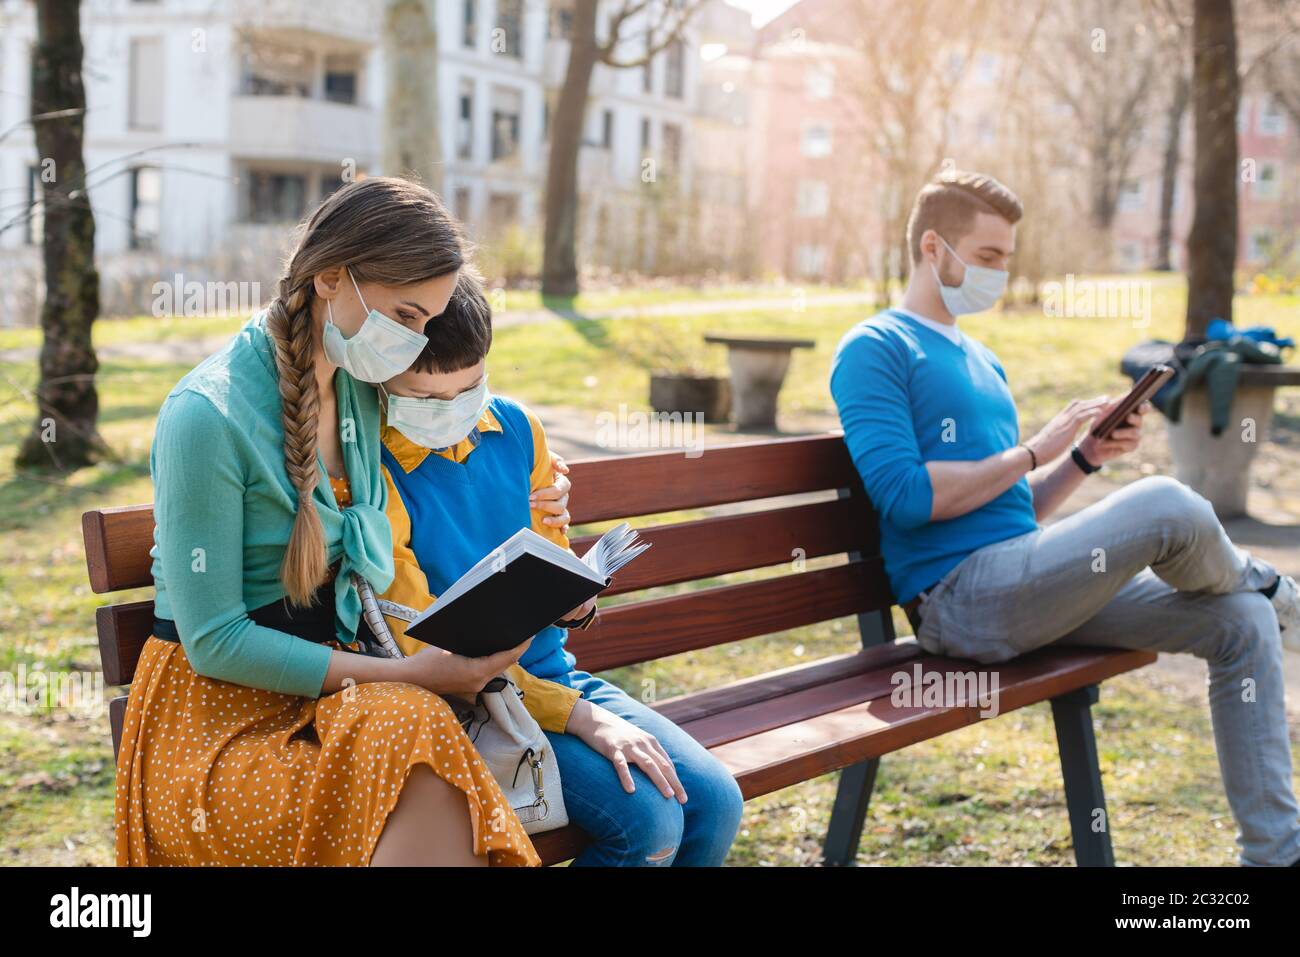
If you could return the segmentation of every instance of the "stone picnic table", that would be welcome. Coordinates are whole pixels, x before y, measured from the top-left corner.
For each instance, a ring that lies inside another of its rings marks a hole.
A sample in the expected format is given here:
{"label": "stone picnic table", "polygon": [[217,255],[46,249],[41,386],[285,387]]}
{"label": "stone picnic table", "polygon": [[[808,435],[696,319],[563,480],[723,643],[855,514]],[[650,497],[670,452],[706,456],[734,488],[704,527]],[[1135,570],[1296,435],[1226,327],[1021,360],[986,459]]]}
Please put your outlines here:
{"label": "stone picnic table", "polygon": [[1219,436],[1212,435],[1208,392],[1202,381],[1183,395],[1180,422],[1166,422],[1176,477],[1209,500],[1221,518],[1245,516],[1250,485],[1250,469],[1261,443],[1267,439],[1273,416],[1275,393],[1278,388],[1300,385],[1300,366],[1242,364],[1228,424]]}
{"label": "stone picnic table", "polygon": [[707,334],[704,338],[707,343],[727,346],[732,390],[733,413],[736,426],[742,429],[776,429],[777,399],[795,348],[813,348],[816,341],[808,339]]}

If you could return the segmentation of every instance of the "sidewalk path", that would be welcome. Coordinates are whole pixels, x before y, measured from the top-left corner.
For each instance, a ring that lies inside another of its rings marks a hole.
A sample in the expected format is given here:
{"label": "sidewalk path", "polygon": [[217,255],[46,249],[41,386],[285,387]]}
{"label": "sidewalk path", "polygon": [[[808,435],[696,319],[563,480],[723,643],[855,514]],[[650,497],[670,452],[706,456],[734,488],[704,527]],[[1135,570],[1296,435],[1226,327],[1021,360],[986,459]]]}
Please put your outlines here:
{"label": "sidewalk path", "polygon": [[[612,320],[726,314],[787,309],[793,311],[814,308],[854,307],[873,308],[875,294],[867,292],[833,293],[801,297],[795,287],[787,295],[732,299],[686,299],[654,304],[626,306],[586,312],[552,309],[501,311],[493,320],[496,329],[547,322],[607,319]],[[194,339],[178,339],[160,342],[140,341],[107,344],[99,348],[97,354],[101,360],[129,359],[173,363],[196,363],[224,346],[231,336],[220,335]],[[35,361],[38,349],[30,346],[0,351],[0,363],[22,363]]]}

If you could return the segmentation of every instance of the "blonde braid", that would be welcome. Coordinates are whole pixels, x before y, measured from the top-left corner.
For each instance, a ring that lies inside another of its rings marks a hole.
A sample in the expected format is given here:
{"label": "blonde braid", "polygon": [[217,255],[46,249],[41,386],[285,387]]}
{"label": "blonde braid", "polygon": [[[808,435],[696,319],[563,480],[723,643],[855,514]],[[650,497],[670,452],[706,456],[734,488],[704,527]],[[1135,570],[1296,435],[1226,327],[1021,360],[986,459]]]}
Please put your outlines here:
{"label": "blonde braid", "polygon": [[291,275],[285,275],[279,282],[279,294],[268,309],[268,327],[275,342],[283,425],[285,468],[298,496],[296,514],[290,538],[281,564],[280,577],[290,601],[299,606],[310,605],[327,574],[327,566],[323,526],[311,496],[318,484],[317,439],[320,399],[315,370],[315,329],[310,308],[311,278],[301,281],[296,288],[291,288]]}

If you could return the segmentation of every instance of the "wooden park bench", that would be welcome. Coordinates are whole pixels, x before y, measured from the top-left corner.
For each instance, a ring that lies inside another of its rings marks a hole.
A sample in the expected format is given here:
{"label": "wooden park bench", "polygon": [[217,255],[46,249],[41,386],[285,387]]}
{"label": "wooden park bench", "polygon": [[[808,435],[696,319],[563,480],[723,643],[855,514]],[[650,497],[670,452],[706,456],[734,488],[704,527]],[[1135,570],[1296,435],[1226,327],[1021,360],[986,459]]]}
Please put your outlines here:
{"label": "wooden park bench", "polygon": [[[689,731],[733,772],[746,800],[842,769],[825,845],[825,863],[841,865],[854,861],[880,756],[981,721],[979,702],[961,700],[934,707],[899,707],[891,702],[892,675],[919,664],[925,674],[992,670],[985,665],[928,655],[913,642],[895,642],[890,609],[893,601],[880,559],[875,521],[842,440],[837,434],[721,446],[692,459],[677,450],[573,462],[571,511],[575,525],[729,505],[721,515],[642,528],[654,547],[624,570],[606,594],[627,594],[657,587],[701,583],[704,587],[606,605],[595,625],[568,638],[580,667],[592,673],[855,615],[862,645],[844,653],[662,701],[654,707]],[[1090,711],[1100,681],[1154,662],[1155,654],[1139,651],[1057,647],[999,665],[1000,714],[1046,700],[1052,704],[1076,859],[1082,866],[1114,863],[1104,812],[1104,798]],[[97,594],[149,585],[153,520],[150,506],[87,511],[83,523],[90,581]],[[152,602],[141,601],[98,608],[97,625],[106,684],[129,684],[152,621]],[[573,826],[536,836],[536,848],[548,864],[572,858],[585,844],[581,830]],[[776,575],[722,584],[709,581],[721,575],[766,568]],[[116,751],[126,699],[120,696],[109,707]],[[573,542],[579,554],[592,538]]]}

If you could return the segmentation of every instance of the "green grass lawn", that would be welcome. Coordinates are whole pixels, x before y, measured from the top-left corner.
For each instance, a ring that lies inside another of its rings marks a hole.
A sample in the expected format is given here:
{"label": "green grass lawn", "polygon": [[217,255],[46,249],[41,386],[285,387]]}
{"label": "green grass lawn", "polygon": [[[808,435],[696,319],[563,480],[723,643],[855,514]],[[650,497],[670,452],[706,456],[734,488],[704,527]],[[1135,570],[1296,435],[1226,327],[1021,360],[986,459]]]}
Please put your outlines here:
{"label": "green grass lawn", "polygon": [[[108,357],[101,368],[102,432],[119,458],[65,478],[14,474],[12,456],[32,417],[33,362],[0,364],[0,672],[24,665],[54,670],[98,668],[92,612],[103,601],[88,590],[78,519],[84,509],[151,501],[147,456],[157,407],[187,365]],[[892,755],[883,764],[860,856],[861,863],[1070,863],[1072,857],[1049,710],[1041,704]],[[588,410],[647,409],[648,368],[677,366],[703,354],[702,368],[723,369],[723,350],[702,345],[708,331],[791,334],[816,340],[816,349],[795,353],[782,409],[832,413],[825,380],[833,347],[863,310],[809,308],[631,319],[557,321],[500,329],[491,359],[493,387],[528,402]],[[1233,825],[1220,789],[1205,704],[1140,672],[1107,683],[1095,712],[1117,856],[1124,863],[1225,864],[1234,861]],[[111,863],[112,764],[105,717],[0,714],[0,863]],[[1035,429],[1070,399],[1124,387],[1115,364],[1128,345],[1149,337],[1179,338],[1184,294],[1181,282],[1157,279],[1152,326],[1143,329],[1121,320],[1050,319],[1029,310],[967,318],[962,326],[999,352],[1021,406],[1026,431]],[[660,698],[851,649],[857,641],[853,623],[844,619],[617,671],[612,677],[638,696],[649,680]],[[731,862],[739,864],[807,864],[816,862],[835,787],[833,775],[750,802]],[[236,320],[135,320],[97,326],[98,344],[207,336],[234,330]],[[1267,323],[1300,338],[1300,297],[1239,298],[1238,324]],[[580,312],[683,299],[682,290],[652,289],[644,295],[580,302]],[[1292,444],[1300,433],[1300,405],[1287,398],[1279,438]],[[733,290],[714,294],[739,299],[770,297],[773,291]],[[0,349],[35,344],[4,332]],[[511,308],[526,308],[528,294],[518,294]],[[1300,478],[1283,478],[1300,492]]]}

